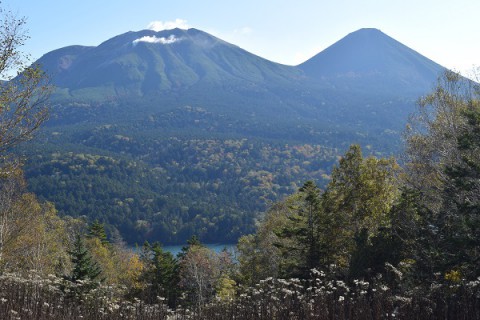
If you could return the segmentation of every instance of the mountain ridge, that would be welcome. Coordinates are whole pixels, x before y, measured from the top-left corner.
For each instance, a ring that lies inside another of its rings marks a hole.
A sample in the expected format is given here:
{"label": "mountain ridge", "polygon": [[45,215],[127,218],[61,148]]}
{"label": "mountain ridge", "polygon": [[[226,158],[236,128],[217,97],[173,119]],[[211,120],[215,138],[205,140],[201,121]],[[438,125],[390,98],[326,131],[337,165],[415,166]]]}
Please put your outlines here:
{"label": "mountain ridge", "polygon": [[[69,68],[68,72],[58,67],[66,57],[55,56],[56,62],[48,54],[39,59],[38,63],[46,66],[46,72],[54,71],[53,84],[59,87],[67,87],[71,91],[92,87],[102,86],[106,87],[111,86],[121,88],[136,87],[136,94],[141,95],[146,93],[141,89],[150,86],[155,90],[163,91],[183,87],[189,87],[201,81],[212,82],[218,85],[226,81],[237,81],[262,82],[266,79],[275,78],[280,80],[298,72],[292,67],[280,65],[263,58],[251,54],[237,46],[231,44],[196,29],[174,29],[157,32],[150,30],[144,30],[136,32],[128,32],[109,39],[97,46],[83,51]],[[62,52],[60,48],[54,52]],[[157,86],[153,85],[157,81]]]}
{"label": "mountain ridge", "polygon": [[251,53],[235,45],[194,28],[186,30],[176,29],[157,31],[150,30],[130,31],[111,38],[94,47],[72,46],[58,49],[44,55],[38,61],[52,76],[52,83],[62,90],[63,98],[80,97],[90,95],[98,99],[115,96],[143,96],[162,92],[187,90],[193,87],[231,87],[255,87],[260,91],[269,88],[295,87],[297,91],[304,87],[308,87],[307,91],[330,91],[343,90],[358,92],[373,90],[391,95],[397,92],[397,96],[417,96],[429,90],[444,68],[375,28],[363,28],[349,34],[299,65],[291,66],[280,64]]}

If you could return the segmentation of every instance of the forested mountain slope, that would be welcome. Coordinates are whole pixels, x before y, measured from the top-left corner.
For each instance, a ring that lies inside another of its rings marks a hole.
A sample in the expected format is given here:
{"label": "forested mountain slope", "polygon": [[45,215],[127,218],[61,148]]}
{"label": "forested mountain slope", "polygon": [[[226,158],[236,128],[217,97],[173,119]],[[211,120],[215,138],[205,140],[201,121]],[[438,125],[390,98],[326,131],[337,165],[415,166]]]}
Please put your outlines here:
{"label": "forested mountain slope", "polygon": [[270,203],[296,190],[305,180],[313,179],[321,186],[327,182],[332,165],[351,143],[360,143],[367,152],[384,156],[399,151],[400,134],[418,96],[428,91],[443,68],[377,30],[363,29],[351,34],[299,66],[285,66],[264,59],[199,30],[174,29],[157,32],[146,30],[119,35],[95,47],[71,46],[48,53],[38,61],[51,76],[56,89],[52,99],[52,117],[38,140],[27,149],[30,160],[26,167],[31,189],[44,198],[53,201],[62,214],[97,218],[120,230],[130,243],[147,239],[180,243],[195,233],[208,242],[235,241],[239,235],[252,231],[259,213]]}

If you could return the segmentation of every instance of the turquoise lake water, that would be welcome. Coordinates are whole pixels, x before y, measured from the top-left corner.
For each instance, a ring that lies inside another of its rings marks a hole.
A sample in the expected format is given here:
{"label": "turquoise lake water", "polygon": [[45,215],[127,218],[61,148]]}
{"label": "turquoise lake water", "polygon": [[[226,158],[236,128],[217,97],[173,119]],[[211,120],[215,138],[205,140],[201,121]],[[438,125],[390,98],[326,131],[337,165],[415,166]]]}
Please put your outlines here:
{"label": "turquoise lake water", "polygon": [[[235,251],[236,245],[234,244],[204,244],[206,247],[218,253],[225,249],[228,251],[233,253],[234,249]],[[173,246],[163,246],[164,250],[171,252],[175,257],[181,250],[183,246],[184,245],[175,245]]]}
{"label": "turquoise lake water", "polygon": [[[218,253],[225,249],[229,252],[233,254],[236,248],[236,244],[203,244],[203,245],[212,250]],[[168,246],[162,246],[162,248],[166,251],[171,252],[175,257],[179,253],[184,245],[172,245]],[[133,247],[133,250],[137,251],[138,249],[142,249],[140,245],[137,250],[137,247]]]}

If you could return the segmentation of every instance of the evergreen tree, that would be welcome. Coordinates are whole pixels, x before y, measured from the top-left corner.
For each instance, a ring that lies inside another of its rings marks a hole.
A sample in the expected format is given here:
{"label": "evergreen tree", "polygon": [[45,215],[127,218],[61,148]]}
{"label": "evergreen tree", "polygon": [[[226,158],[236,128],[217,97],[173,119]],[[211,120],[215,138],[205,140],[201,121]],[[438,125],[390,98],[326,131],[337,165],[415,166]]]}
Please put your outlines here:
{"label": "evergreen tree", "polygon": [[170,252],[164,251],[159,242],[155,242],[152,247],[153,257],[153,290],[160,296],[166,297],[170,306],[174,305],[178,294],[178,268],[177,261]]}
{"label": "evergreen tree", "polygon": [[148,302],[155,303],[158,296],[166,298],[169,305],[173,307],[175,306],[179,291],[178,290],[178,286],[179,278],[177,261],[170,252],[164,251],[160,243],[156,241],[152,246],[146,241],[143,246],[141,258],[146,268],[142,276],[141,277],[143,281],[147,283],[147,288],[144,292],[144,295]]}
{"label": "evergreen tree", "polygon": [[104,224],[100,223],[97,218],[89,227],[87,237],[90,238],[98,238],[101,242],[103,245],[109,244],[105,230]]}
{"label": "evergreen tree", "polygon": [[[275,232],[280,239],[288,239],[292,241],[279,241],[277,245],[284,258],[282,262],[283,276],[308,277],[312,268],[323,268],[333,263],[352,274],[360,275],[372,267],[382,265],[385,261],[376,260],[363,256],[368,252],[376,252],[383,257],[388,257],[387,250],[379,244],[383,241],[393,244],[393,234],[389,231],[391,220],[390,211],[399,194],[397,176],[398,167],[394,159],[378,159],[373,157],[363,158],[359,145],[352,145],[333,170],[332,179],[323,195],[312,181],[308,181],[298,190],[298,199],[291,208],[291,214],[287,217],[288,221]],[[373,239],[376,241],[377,247],[372,247]]]}
{"label": "evergreen tree", "polygon": [[187,240],[187,245],[182,247],[181,251],[178,254],[178,259],[182,259],[188,252],[192,247],[196,247],[197,246],[202,247],[204,246],[196,235],[192,235],[190,239]]}
{"label": "evergreen tree", "polygon": [[320,226],[319,226],[321,211],[320,190],[313,181],[307,181],[299,190],[299,201],[294,209],[292,214],[288,217],[289,223],[276,232],[278,237],[291,239],[294,242],[277,242],[277,246],[281,251],[284,258],[282,269],[285,276],[291,276],[308,277],[311,269],[319,266],[321,257],[320,242]]}
{"label": "evergreen tree", "polygon": [[448,71],[440,80],[434,91],[420,101],[419,109],[408,128],[406,153],[408,170],[407,181],[410,187],[419,195],[419,205],[420,209],[415,229],[414,241],[423,245],[415,247],[411,254],[415,260],[415,273],[421,275],[420,282],[428,282],[441,279],[458,281],[463,278],[474,279],[479,276],[480,252],[480,220],[479,215],[480,205],[480,109],[479,88],[459,74]]}
{"label": "evergreen tree", "polygon": [[72,282],[76,282],[80,280],[87,280],[94,281],[98,280],[101,273],[101,270],[97,263],[93,261],[89,253],[81,236],[78,234],[75,239],[72,250],[68,252],[70,256],[73,265],[73,269],[70,276],[67,276],[66,279]]}

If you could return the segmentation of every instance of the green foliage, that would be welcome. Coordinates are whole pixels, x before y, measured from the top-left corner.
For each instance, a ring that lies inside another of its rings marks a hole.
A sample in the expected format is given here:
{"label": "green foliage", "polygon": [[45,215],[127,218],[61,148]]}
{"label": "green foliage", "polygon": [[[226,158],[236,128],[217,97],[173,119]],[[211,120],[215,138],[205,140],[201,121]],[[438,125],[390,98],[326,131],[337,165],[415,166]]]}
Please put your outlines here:
{"label": "green foliage", "polygon": [[318,266],[322,254],[320,240],[320,226],[321,212],[320,191],[313,181],[307,181],[299,190],[299,200],[295,209],[288,217],[289,223],[277,232],[277,236],[281,238],[288,238],[292,239],[293,246],[279,242],[277,245],[282,252],[283,257],[289,257],[284,263],[282,272],[286,275],[304,277],[308,276],[310,270]]}
{"label": "green foliage", "polygon": [[[97,155],[98,149],[88,149],[78,153],[60,151],[55,147],[44,146],[40,149],[33,149],[27,172],[30,188],[42,198],[54,202],[61,215],[87,216],[91,222],[96,219],[104,223],[109,234],[112,226],[119,230],[126,241],[130,243],[160,240],[163,244],[183,243],[196,233],[203,242],[213,243],[217,242],[229,243],[236,242],[241,235],[253,232],[256,217],[265,209],[267,204],[293,192],[302,181],[314,178],[324,184],[328,177],[324,168],[334,163],[336,150],[321,147],[317,145],[299,145],[273,144],[262,141],[242,139],[205,139],[177,138],[162,139],[129,135],[102,142],[101,146],[119,150],[124,154]],[[93,136],[100,139],[104,136],[101,130]],[[133,157],[135,153],[141,154],[136,161]]]}
{"label": "green foliage", "polygon": [[355,238],[367,235],[366,242],[377,234],[379,229],[391,226],[389,213],[398,196],[398,187],[397,174],[399,169],[394,159],[377,159],[373,157],[363,158],[360,147],[353,145],[332,172],[332,179],[323,195],[323,210],[331,216],[336,227],[336,263],[344,267],[349,265],[350,256],[355,249]]}
{"label": "green foliage", "polygon": [[281,201],[273,204],[265,214],[255,233],[243,236],[238,241],[237,248],[239,255],[237,258],[239,262],[240,276],[242,283],[253,285],[268,277],[279,277],[285,263],[282,256],[281,247],[290,247],[294,245],[291,240],[287,238],[279,238],[277,235],[280,230],[288,225],[290,220],[288,218],[291,214],[299,194],[294,194]]}
{"label": "green foliage", "polygon": [[[391,229],[391,209],[399,194],[397,176],[398,168],[394,159],[377,159],[373,157],[363,158],[359,146],[353,145],[340,160],[338,166],[334,168],[331,181],[323,194],[312,181],[307,181],[296,194],[289,197],[280,205],[274,208],[284,208],[277,211],[278,216],[272,219],[274,210],[268,214],[260,226],[256,234],[242,238],[239,245],[241,269],[247,281],[255,278],[254,273],[263,274],[268,270],[270,274],[288,277],[293,276],[307,278],[312,268],[325,268],[331,264],[336,264],[346,274],[363,276],[374,270],[383,270],[383,264],[392,257],[391,251],[398,245]],[[261,260],[267,257],[271,259],[275,268],[271,268]],[[271,250],[272,243],[278,251]],[[371,258],[375,253],[376,259]]]}
{"label": "green foliage", "polygon": [[364,227],[372,234],[380,227],[384,227],[389,225],[389,218],[388,213],[392,206],[398,195],[397,187],[398,189],[397,175],[399,168],[394,159],[378,159],[374,157],[363,158],[359,145],[352,145],[340,162],[338,166],[333,169],[331,182],[328,185],[325,194],[325,200],[328,204],[327,209],[337,212],[341,219],[346,219],[352,226],[353,232],[360,232]]}
{"label": "green foliage", "polygon": [[98,220],[96,220],[89,226],[88,231],[87,238],[96,238],[100,240],[102,244],[107,245],[105,244],[109,244],[105,230],[104,225],[105,224],[101,224]]}
{"label": "green foliage", "polygon": [[73,248],[68,252],[70,256],[73,266],[73,268],[69,276],[64,277],[68,280],[72,282],[87,281],[97,281],[102,271],[96,262],[92,260],[92,258],[86,247],[83,238],[78,233],[73,244]]}
{"label": "green foliage", "polygon": [[179,273],[177,261],[170,252],[167,252],[163,250],[160,243],[156,242],[152,245],[147,242],[145,242],[142,248],[142,252],[141,259],[144,265],[144,269],[139,279],[148,286],[140,294],[145,300],[151,303],[155,303],[157,301],[157,297],[161,297],[165,298],[170,306],[175,306],[179,293],[179,289],[178,285],[179,281]]}
{"label": "green foliage", "polygon": [[391,228],[380,228],[373,237],[369,235],[366,229],[362,229],[354,238],[355,246],[351,254],[348,271],[348,277],[350,280],[359,279],[374,279],[377,275],[387,275],[386,263],[397,265],[401,262],[402,244],[400,239],[392,232]]}
{"label": "green foliage", "polygon": [[478,250],[480,243],[480,220],[477,215],[480,207],[479,184],[480,171],[479,166],[480,160],[479,129],[480,121],[479,91],[476,85],[453,72],[447,72],[440,80],[436,89],[421,101],[416,117],[407,133],[408,181],[409,185],[420,197],[417,223],[411,227],[415,232],[416,239],[422,243],[422,247],[417,246],[411,253],[415,261],[415,271],[423,276],[416,281],[429,282],[434,281],[432,274],[447,279],[462,277],[473,279],[479,276],[478,267],[480,257]]}

